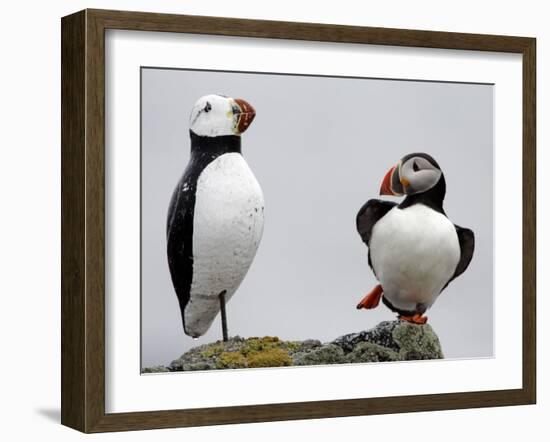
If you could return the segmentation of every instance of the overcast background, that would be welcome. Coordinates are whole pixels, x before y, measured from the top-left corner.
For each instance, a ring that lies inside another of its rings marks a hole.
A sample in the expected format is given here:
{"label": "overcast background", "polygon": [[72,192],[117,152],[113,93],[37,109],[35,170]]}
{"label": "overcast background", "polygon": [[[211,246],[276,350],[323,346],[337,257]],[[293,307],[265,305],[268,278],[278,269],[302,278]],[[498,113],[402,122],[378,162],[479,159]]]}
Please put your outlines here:
{"label": "overcast background", "polygon": [[470,268],[444,291],[427,315],[441,341],[446,358],[488,357],[493,355],[493,86],[487,85],[195,71],[143,68],[142,74],[142,367],[169,363],[191,347],[222,338],[219,318],[204,337],[194,340],[184,334],[177,299],[171,283],[166,257],[165,222],[170,196],[189,160],[188,114],[198,97],[214,92],[247,100],[256,108],[257,117],[242,139],[243,154],[263,188],[266,204],[264,236],[247,277],[227,306],[230,335],[251,336],[273,335],[294,340],[313,338],[328,341],[346,333],[369,329],[381,321],[394,319],[395,315],[382,305],[374,311],[356,310],[355,304],[377,283],[367,263],[367,250],[355,229],[355,215],[365,201],[378,195],[379,185],[386,171],[408,152],[423,151],[433,155],[442,167],[447,183],[445,209],[452,222],[474,229],[476,236],[476,250]]}

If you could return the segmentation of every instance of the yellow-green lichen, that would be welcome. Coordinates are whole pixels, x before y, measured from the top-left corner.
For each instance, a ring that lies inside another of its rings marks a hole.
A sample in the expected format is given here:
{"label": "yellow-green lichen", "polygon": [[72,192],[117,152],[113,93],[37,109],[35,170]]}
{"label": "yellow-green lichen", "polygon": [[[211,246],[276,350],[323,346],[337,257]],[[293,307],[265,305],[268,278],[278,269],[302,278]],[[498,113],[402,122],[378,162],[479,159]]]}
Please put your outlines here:
{"label": "yellow-green lichen", "polygon": [[222,352],[216,362],[216,368],[246,368],[247,364],[246,358],[242,354],[238,352]]}
{"label": "yellow-green lichen", "polygon": [[244,368],[277,367],[292,365],[292,358],[288,352],[296,351],[299,347],[299,343],[282,341],[277,336],[265,336],[263,337],[252,337],[242,341],[239,345],[229,345],[219,342],[211,345],[201,352],[201,356],[206,359],[213,359],[216,368]]}
{"label": "yellow-green lichen", "polygon": [[292,364],[292,359],[287,351],[279,348],[272,348],[261,351],[254,352],[248,353],[247,360],[247,365],[249,368],[270,367],[275,367],[288,366]]}
{"label": "yellow-green lichen", "polygon": [[278,337],[266,336],[261,338],[257,337],[253,337],[246,340],[244,347],[241,349],[241,353],[245,356],[253,352],[260,352],[274,348],[278,348],[281,347],[281,343]]}

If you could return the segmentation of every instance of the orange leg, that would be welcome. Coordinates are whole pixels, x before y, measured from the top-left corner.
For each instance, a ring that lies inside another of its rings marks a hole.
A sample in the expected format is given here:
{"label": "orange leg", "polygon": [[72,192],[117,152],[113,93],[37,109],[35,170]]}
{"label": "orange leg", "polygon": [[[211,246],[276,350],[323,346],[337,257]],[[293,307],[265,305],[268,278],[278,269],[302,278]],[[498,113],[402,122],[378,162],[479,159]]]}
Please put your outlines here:
{"label": "orange leg", "polygon": [[398,316],[398,319],[409,322],[422,325],[426,323],[428,319],[427,317],[417,313],[411,316],[407,316],[403,315]]}
{"label": "orange leg", "polygon": [[357,306],[357,309],[363,309],[361,308],[369,309],[373,309],[378,306],[383,293],[382,285],[377,285],[361,300]]}

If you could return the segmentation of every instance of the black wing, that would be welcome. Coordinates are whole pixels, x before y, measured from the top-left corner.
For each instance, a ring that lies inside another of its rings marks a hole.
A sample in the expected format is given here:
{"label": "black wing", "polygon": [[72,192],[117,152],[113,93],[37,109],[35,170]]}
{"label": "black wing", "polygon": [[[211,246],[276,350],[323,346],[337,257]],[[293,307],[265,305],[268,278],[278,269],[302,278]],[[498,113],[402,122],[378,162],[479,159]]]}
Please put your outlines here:
{"label": "black wing", "polygon": [[450,282],[454,279],[460,275],[466,270],[470,263],[472,259],[475,247],[475,238],[474,233],[472,230],[455,225],[456,231],[458,236],[461,253],[460,259],[453,276],[449,281]]}
{"label": "black wing", "polygon": [[179,303],[184,330],[185,330],[184,311],[187,304],[190,298],[190,292],[193,275],[193,220],[195,201],[195,187],[196,181],[185,176],[180,181],[175,189],[170,202],[167,219],[167,257],[172,281]]}
{"label": "black wing", "polygon": [[461,254],[459,262],[456,267],[455,272],[451,278],[445,285],[442,290],[443,291],[449,284],[452,281],[466,270],[470,263],[473,256],[474,251],[475,247],[475,239],[474,234],[472,230],[455,225],[456,232],[458,237]]}
{"label": "black wing", "polygon": [[398,204],[393,202],[373,199],[371,199],[364,204],[357,214],[356,221],[357,230],[363,241],[368,245],[369,245],[373,227],[376,223],[394,207]]}
{"label": "black wing", "polygon": [[[370,247],[370,241],[374,225],[393,208],[397,205],[397,203],[381,200],[371,199],[364,204],[357,214],[356,221],[357,230],[363,241]],[[369,248],[368,259],[368,263],[375,274],[372,264]]]}

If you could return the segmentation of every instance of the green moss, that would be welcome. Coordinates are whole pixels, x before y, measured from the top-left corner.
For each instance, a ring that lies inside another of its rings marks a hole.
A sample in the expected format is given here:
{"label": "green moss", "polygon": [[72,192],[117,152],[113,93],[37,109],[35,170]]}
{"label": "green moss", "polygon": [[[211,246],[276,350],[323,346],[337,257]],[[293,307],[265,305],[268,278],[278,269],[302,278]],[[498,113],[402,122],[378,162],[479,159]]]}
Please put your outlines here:
{"label": "green moss", "polygon": [[249,368],[270,367],[276,367],[287,366],[292,365],[292,359],[287,351],[279,348],[273,348],[261,351],[249,353],[247,359],[247,364]]}
{"label": "green moss", "polygon": [[238,352],[222,352],[216,362],[216,368],[246,368],[247,364],[246,358],[242,354]]}

